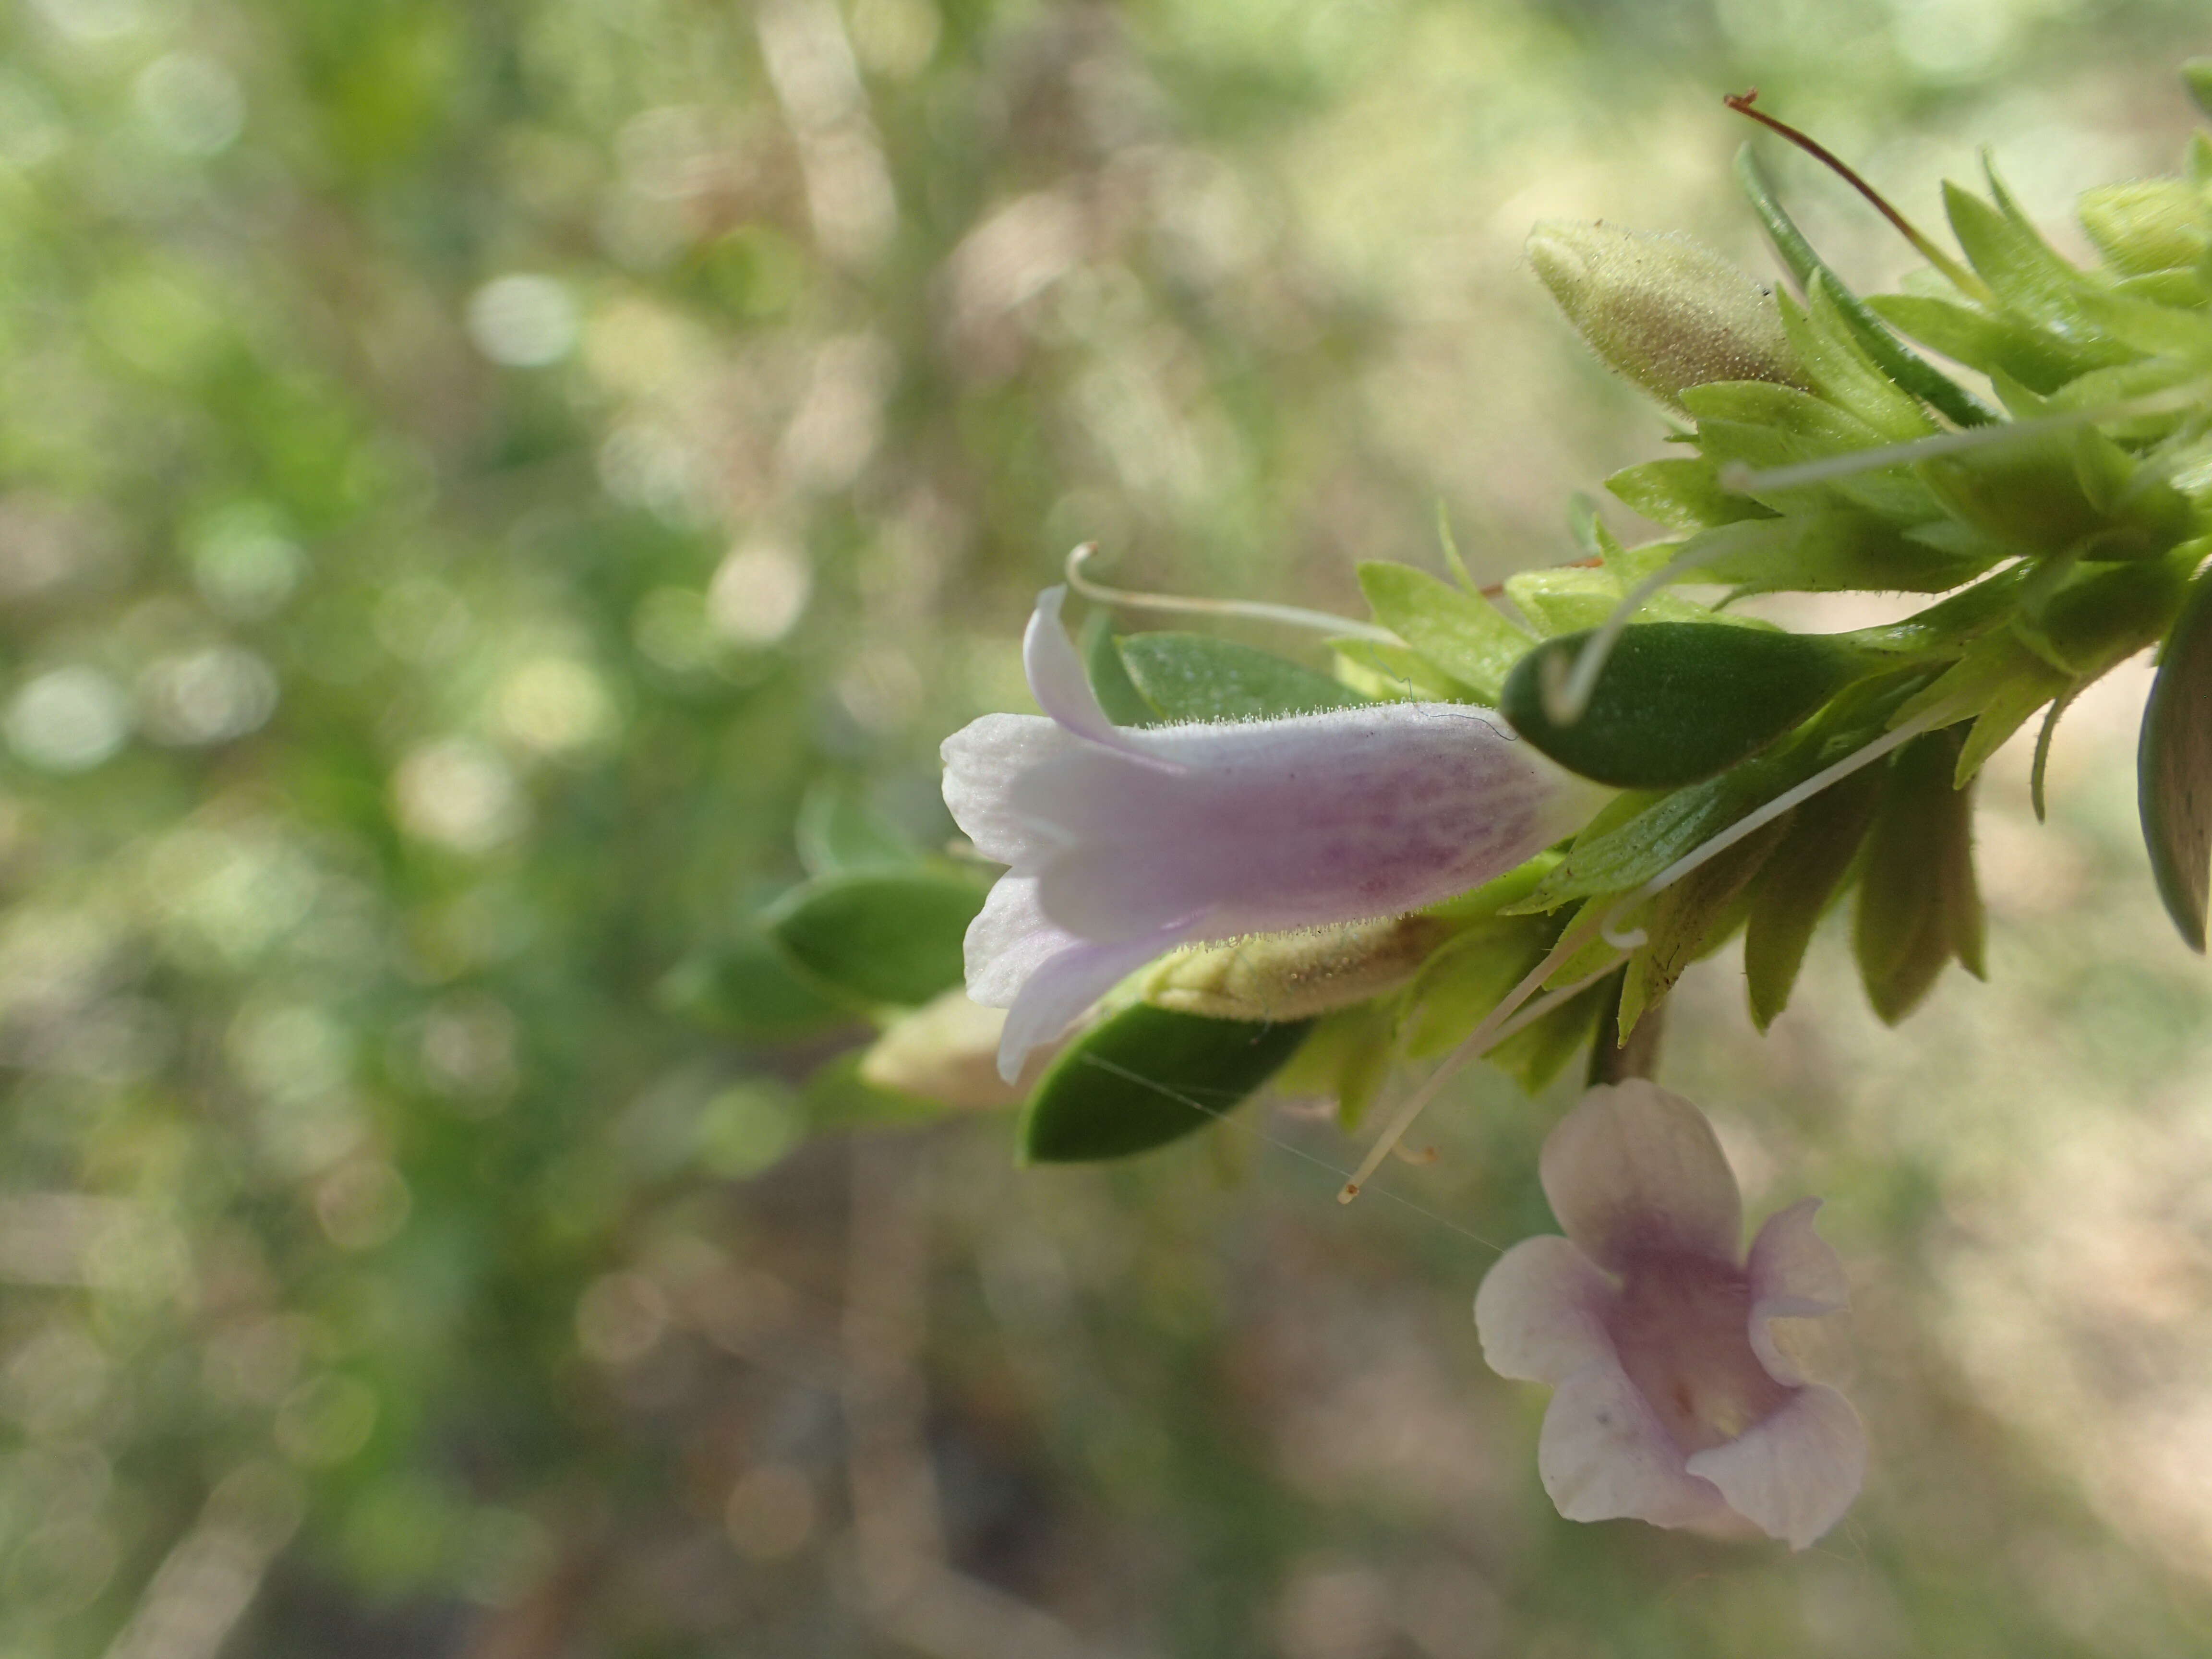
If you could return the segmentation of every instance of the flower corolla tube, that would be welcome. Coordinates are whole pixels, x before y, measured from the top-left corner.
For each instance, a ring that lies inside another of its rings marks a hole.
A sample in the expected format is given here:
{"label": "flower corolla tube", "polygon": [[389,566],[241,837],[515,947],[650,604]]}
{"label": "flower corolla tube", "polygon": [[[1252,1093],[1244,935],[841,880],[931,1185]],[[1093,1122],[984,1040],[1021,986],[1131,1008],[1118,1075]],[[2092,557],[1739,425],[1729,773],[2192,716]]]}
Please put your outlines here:
{"label": "flower corolla tube", "polygon": [[1812,1227],[1819,1200],[1805,1200],[1769,1218],[1743,1256],[1740,1194],[1709,1123],[1691,1103],[1639,1079],[1593,1089],[1548,1136],[1540,1160],[1541,1184],[1566,1235],[1529,1238],[1505,1253],[1480,1285],[1474,1310],[1486,1361],[1504,1376],[1553,1385],[1539,1443],[1539,1474],[1562,1516],[1582,1522],[1624,1517],[1723,1534],[1755,1528],[1801,1550],[1831,1528],[1859,1492],[1868,1454],[1863,1428],[1846,1398],[1808,1372],[1845,1315],[1848,1286],[1841,1261]]}
{"label": "flower corolla tube", "polygon": [[1119,980],[1181,945],[1320,927],[1411,911],[1462,892],[1513,868],[1584,823],[1607,794],[1535,752],[1489,710],[1458,703],[1382,702],[1273,720],[1117,728],[1103,711],[1060,618],[1064,587],[1042,593],[1024,638],[1024,669],[1043,717],[994,714],[975,721],[943,744],[945,803],[980,854],[1007,866],[964,939],[968,992],[979,1004],[1008,1008],[998,1063],[1010,1079],[1030,1049],[1058,1036]]}

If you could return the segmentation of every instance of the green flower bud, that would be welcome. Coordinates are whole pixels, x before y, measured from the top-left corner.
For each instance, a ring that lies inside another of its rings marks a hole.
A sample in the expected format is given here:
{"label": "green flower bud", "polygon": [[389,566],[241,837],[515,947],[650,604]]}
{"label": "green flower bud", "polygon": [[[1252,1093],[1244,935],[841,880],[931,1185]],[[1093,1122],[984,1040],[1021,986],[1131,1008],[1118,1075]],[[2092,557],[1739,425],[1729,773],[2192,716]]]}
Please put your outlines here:
{"label": "green flower bud", "polygon": [[1261,936],[1226,946],[1184,951],[1163,961],[1144,981],[1145,1000],[1167,1009],[1217,1018],[1278,1022],[1304,1019],[1365,1001],[1404,985],[1451,931],[1448,924],[1419,915],[1304,932]]}
{"label": "green flower bud", "polygon": [[2081,197],[2077,210],[2083,227],[2108,264],[2125,275],[2138,275],[2194,265],[2205,253],[2212,232],[2205,198],[2195,187],[2179,179],[2164,178],[2117,184],[2090,189]]}
{"label": "green flower bud", "polygon": [[1527,244],[1530,261],[1568,319],[1608,366],[1664,403],[1681,410],[1680,392],[1689,386],[1724,380],[1763,380],[1810,389],[1771,293],[1714,252],[1683,235],[1638,233],[1606,225],[1553,221],[1538,224]]}

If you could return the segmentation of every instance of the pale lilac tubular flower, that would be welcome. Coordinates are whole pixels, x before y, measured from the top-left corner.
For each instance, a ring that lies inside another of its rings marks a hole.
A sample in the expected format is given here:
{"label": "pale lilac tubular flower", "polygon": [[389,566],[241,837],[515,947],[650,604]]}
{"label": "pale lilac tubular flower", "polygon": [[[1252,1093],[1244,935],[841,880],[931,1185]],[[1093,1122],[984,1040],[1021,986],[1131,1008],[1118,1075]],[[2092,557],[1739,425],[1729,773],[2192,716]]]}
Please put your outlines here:
{"label": "pale lilac tubular flower", "polygon": [[1641,1079],[1592,1089],[1549,1135],[1540,1160],[1542,1185],[1567,1237],[1534,1237],[1508,1250],[1480,1285],[1474,1310],[1486,1361],[1503,1376],[1554,1385],[1539,1442],[1539,1474],[1562,1516],[1578,1522],[1623,1517],[1724,1534],[1752,1526],[1801,1550],[1833,1527],[1859,1492],[1868,1455],[1864,1431],[1851,1406],[1837,1389],[1808,1378],[1807,1352],[1847,1306],[1847,1282],[1840,1260],[1812,1228],[1819,1200],[1803,1200],[1769,1218],[1743,1257],[1740,1194],[1709,1123],[1692,1103]]}
{"label": "pale lilac tubular flower", "polygon": [[999,1067],[1011,1079],[1030,1048],[1059,1035],[1103,993],[1140,966],[1180,945],[1370,919],[1417,908],[1474,887],[1516,866],[1585,822],[1607,793],[1568,774],[1517,738],[1495,714],[1461,703],[1388,702],[1274,720],[1121,729],[1105,716],[1060,618],[1064,587],[1042,592],[1024,637],[1024,670],[1044,717],[988,714],[944,742],[945,800],[981,854],[1009,866],[966,935],[967,987],[975,1002],[1008,1008]]}

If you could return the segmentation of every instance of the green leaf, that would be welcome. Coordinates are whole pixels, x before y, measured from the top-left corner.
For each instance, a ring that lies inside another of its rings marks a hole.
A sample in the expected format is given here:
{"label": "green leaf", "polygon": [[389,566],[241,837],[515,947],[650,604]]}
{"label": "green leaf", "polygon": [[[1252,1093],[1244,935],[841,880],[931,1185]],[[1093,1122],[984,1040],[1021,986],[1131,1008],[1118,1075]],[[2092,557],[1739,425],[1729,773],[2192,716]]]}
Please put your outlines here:
{"label": "green leaf", "polygon": [[1311,1020],[1267,1024],[1208,1018],[1139,1004],[1115,1014],[1071,1042],[1041,1079],[1018,1125],[1018,1146],[1024,1163],[1097,1161],[1138,1154],[1188,1135],[1240,1103],[1283,1066],[1312,1027]]}
{"label": "green leaf", "polygon": [[2200,954],[2206,950],[2208,890],[2212,890],[2212,571],[2197,577],[2166,641],[2156,679],[2146,705],[2138,751],[2138,800],[2144,836],[2159,893],[2183,939]]}
{"label": "green leaf", "polygon": [[1548,677],[1564,683],[1589,635],[1575,635],[1548,641],[1522,659],[1508,680],[1500,708],[1519,734],[1561,766],[1599,782],[1620,787],[1662,788],[1697,782],[1729,769],[1784,736],[1868,665],[1862,653],[1823,637],[1687,623],[1632,625],[1621,633],[1597,678],[1588,708],[1572,724],[1558,724],[1544,707]]}
{"label": "green leaf", "polygon": [[1534,641],[1481,596],[1450,586],[1413,567],[1386,562],[1366,562],[1358,568],[1361,589],[1376,618],[1434,667],[1482,702],[1494,705],[1506,673]]}
{"label": "green leaf", "polygon": [[869,805],[854,785],[843,780],[823,778],[809,787],[798,810],[794,834],[800,862],[810,876],[823,876],[850,870],[908,866],[921,860],[921,850]]}
{"label": "green leaf", "polygon": [[[1568,567],[1522,572],[1506,580],[1506,595],[1547,637],[1600,625],[1610,617],[1626,593],[1620,580],[1612,570]],[[1766,624],[1717,616],[1710,608],[1674,593],[1662,591],[1652,596],[1635,614],[1644,621],[1763,627]]]}
{"label": "green leaf", "polygon": [[1692,538],[1683,551],[1698,561],[1697,579],[1733,583],[1736,597],[1773,592],[1829,592],[1849,591],[1947,592],[1977,576],[2004,553],[2002,546],[1984,541],[1972,551],[1946,551],[1900,531],[1887,520],[1855,507],[1835,507],[1723,526]]}
{"label": "green leaf", "polygon": [[[1698,422],[1698,442],[1702,452],[1719,464],[1738,460],[1756,470],[1788,466],[1882,447],[1882,435],[1859,418],[1810,393],[1765,382],[1717,383],[1689,390],[1683,399]],[[1918,480],[1902,466],[1890,465],[1800,489],[1757,495],[1755,499],[1778,511],[1800,510],[1842,500],[1907,524],[1937,517],[1938,505]]]}
{"label": "green leaf", "polygon": [[1860,850],[1881,796],[1884,774],[1871,766],[1840,781],[1796,808],[1788,835],[1763,866],[1752,890],[1744,950],[1748,998],[1753,1022],[1763,1032],[1786,1007],[1814,932]]}
{"label": "green leaf", "polygon": [[1629,960],[1617,1018],[1619,1036],[1625,1041],[1645,1010],[1659,1002],[1692,963],[1717,949],[1745,921],[1746,909],[1738,902],[1791,825],[1793,814],[1785,813],[1698,866],[1652,900],[1643,925],[1648,938]]}
{"label": "green leaf", "polygon": [[744,1041],[769,1043],[797,1041],[855,1023],[854,1011],[797,972],[766,938],[750,933],[729,945],[689,957],[671,971],[655,989],[655,1001],[668,1012]]}
{"label": "green leaf", "polygon": [[1372,700],[1327,675],[1259,649],[1207,635],[1175,632],[1152,632],[1121,637],[1116,644],[1131,680],[1139,694],[1169,721],[1217,721],[1279,717],[1331,708],[1364,705]]}
{"label": "green leaf", "polygon": [[1742,520],[1770,518],[1771,510],[1744,496],[1723,489],[1717,480],[1717,468],[1710,458],[1698,457],[1666,459],[1641,464],[1618,471],[1607,480],[1607,489],[1632,510],[1661,525],[1677,531],[1696,531]]}
{"label": "green leaf", "polygon": [[1117,726],[1140,727],[1160,724],[1160,711],[1145,697],[1130,676],[1118,639],[1103,612],[1094,612],[1085,625],[1081,637],[1086,668],[1092,689],[1109,720]]}
{"label": "green leaf", "polygon": [[1424,1060],[1455,1048],[1543,957],[1559,931],[1558,923],[1546,917],[1516,917],[1486,922],[1460,934],[1431,957],[1405,995],[1402,1041],[1407,1059]]}
{"label": "green leaf", "polygon": [[2082,284],[2081,274],[2057,254],[2012,203],[1991,173],[1989,179],[1998,203],[1993,206],[1948,180],[1942,186],[1946,210],[1954,234],[1972,267],[2008,307],[2045,322],[2062,322],[2074,318],[2075,297]]}
{"label": "green leaf", "polygon": [[1978,977],[1983,976],[1984,914],[1972,866],[1972,791],[1954,787],[1966,733],[1956,726],[1924,735],[1906,744],[1893,759],[1868,842],[1854,930],[1854,944],[1863,980],[1875,1011],[1886,1024],[1896,1024],[1917,1006],[1954,957]]}
{"label": "green leaf", "polygon": [[1354,689],[1376,700],[1466,701],[1474,696],[1473,689],[1442,672],[1424,656],[1409,647],[1361,638],[1340,638],[1329,641],[1340,675]]}
{"label": "green leaf", "polygon": [[2070,677],[2044,661],[2021,640],[2015,629],[2005,629],[1978,637],[1954,665],[1898,712],[1899,723],[1954,703],[1974,719],[1971,733],[1958,749],[1956,786],[1968,782],[1991,754],[2041,708],[2069,688]]}
{"label": "green leaf", "polygon": [[982,904],[988,883],[961,873],[863,872],[816,879],[785,896],[764,917],[769,936],[793,962],[826,987],[863,1003],[917,1006],[963,981],[963,933]]}
{"label": "green leaf", "polygon": [[1531,1096],[1541,1091],[1590,1041],[1609,992],[1603,981],[1590,986],[1491,1051],[1487,1062],[1511,1077]]}
{"label": "green leaf", "polygon": [[1996,313],[1947,297],[1911,295],[1881,295],[1869,298],[1869,307],[1899,329],[1948,357],[1986,374],[2006,373],[2039,392],[2052,392],[2088,370],[2126,361],[2130,354],[2109,345],[2068,340],[2019,316]]}
{"label": "green leaf", "polygon": [[1784,325],[1817,392],[1892,441],[1905,441],[1932,434],[1938,429],[1917,400],[1907,395],[1875,365],[1853,337],[1824,284],[1817,278],[1808,292],[1808,306],[1801,310],[1785,294],[1777,295]]}
{"label": "green leaf", "polygon": [[2143,275],[2194,265],[2203,257],[2212,237],[2204,198],[2196,187],[2177,178],[2127,181],[2095,187],[2081,193],[2076,211],[2086,232],[2110,265],[2127,275]]}
{"label": "green leaf", "polygon": [[2212,57],[2194,57],[2184,61],[2180,70],[2188,94],[2201,112],[2212,116]]}
{"label": "green leaf", "polygon": [[1980,401],[1903,345],[1870,308],[1823,263],[1781,205],[1747,142],[1737,153],[1736,173],[1779,255],[1809,295],[1816,288],[1824,290],[1859,343],[1880,370],[1899,386],[1962,426],[1988,423],[1996,416]]}

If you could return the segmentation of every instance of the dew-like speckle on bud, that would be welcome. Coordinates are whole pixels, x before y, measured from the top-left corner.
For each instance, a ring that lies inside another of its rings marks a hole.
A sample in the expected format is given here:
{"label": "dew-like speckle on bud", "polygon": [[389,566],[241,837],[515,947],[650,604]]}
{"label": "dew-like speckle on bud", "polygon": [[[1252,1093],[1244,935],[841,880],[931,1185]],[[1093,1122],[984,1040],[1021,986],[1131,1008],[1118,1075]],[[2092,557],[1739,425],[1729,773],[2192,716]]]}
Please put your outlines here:
{"label": "dew-like speckle on bud", "polygon": [[1527,244],[1531,264],[1570,320],[1609,367],[1663,402],[1680,410],[1681,392],[1691,386],[1726,380],[1760,380],[1803,386],[1804,376],[1771,294],[1717,253],[1686,236],[1634,232],[1600,223],[1551,221],[1538,224]]}

